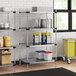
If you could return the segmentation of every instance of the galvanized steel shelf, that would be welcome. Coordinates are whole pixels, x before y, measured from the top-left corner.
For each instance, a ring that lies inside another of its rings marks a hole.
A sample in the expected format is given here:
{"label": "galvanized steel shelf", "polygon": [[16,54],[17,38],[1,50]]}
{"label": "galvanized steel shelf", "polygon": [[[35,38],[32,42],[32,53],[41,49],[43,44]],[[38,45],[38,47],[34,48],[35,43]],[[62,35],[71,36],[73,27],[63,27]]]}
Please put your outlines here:
{"label": "galvanized steel shelf", "polygon": [[26,58],[22,59],[21,60],[21,61],[27,64],[35,64],[44,63],[51,62],[55,62],[54,58],[53,60],[49,60],[49,61],[41,59],[31,58],[27,60]]}
{"label": "galvanized steel shelf", "polygon": [[0,11],[0,14],[6,14],[13,13],[13,11]]}
{"label": "galvanized steel shelf", "polygon": [[57,44],[53,43],[49,44],[45,44],[41,45],[43,44],[37,45],[30,44],[28,45],[25,43],[19,43],[19,45],[20,45],[28,47],[44,47],[51,46],[55,46]]}
{"label": "galvanized steel shelf", "polygon": [[[20,57],[19,55],[20,59],[19,57],[20,63],[21,65],[21,61],[25,63],[28,63],[27,66],[28,69],[28,64],[32,64],[43,63],[51,62],[55,62],[56,59],[57,61],[57,43],[56,43],[57,35],[56,35],[57,33],[56,34],[57,30],[55,26],[55,29],[52,25],[54,24],[52,24],[50,28],[49,27],[47,28],[42,28],[38,27],[40,28],[36,27],[31,27],[28,25],[29,19],[28,21],[29,15],[30,13],[30,15],[33,14],[41,14],[39,15],[43,14],[46,15],[46,19],[48,19],[47,16],[47,14],[51,14],[51,15],[55,13],[53,12],[19,12],[20,17],[19,18],[20,22],[19,20],[20,23],[18,24],[20,24],[19,29],[26,30],[26,35],[27,33],[26,37],[27,37],[26,43],[19,43],[20,46],[23,46],[28,47],[26,49],[33,47],[31,48],[38,47],[45,47],[47,51],[47,47],[49,46],[50,47],[54,47],[52,46],[56,47],[56,53],[55,51],[56,55],[55,53],[56,56],[54,57],[56,58],[50,61],[43,60],[39,60],[35,58],[30,59],[29,56],[29,52],[27,51],[26,50],[27,54],[26,58],[21,58],[21,50],[19,53]],[[55,34],[54,34],[56,37],[55,38],[55,43],[47,44],[41,45],[43,44],[37,45],[33,45],[33,42],[32,45],[30,42],[29,44],[29,39],[27,38],[29,38],[28,34],[30,34],[28,32],[32,30],[33,32],[33,30],[36,31],[36,30],[39,31],[43,30],[44,32],[44,29],[47,33],[49,29],[50,30],[51,30],[52,34],[54,29],[55,31]],[[27,17],[27,24],[26,25],[28,26],[23,26],[22,28],[21,24],[21,14],[27,15],[26,19]]]}
{"label": "galvanized steel shelf", "polygon": [[13,31],[17,29],[9,28],[0,28],[0,31],[7,31],[5,30],[9,31],[7,30],[13,30]]}
{"label": "galvanized steel shelf", "polygon": [[[8,31],[8,34],[6,35],[10,36],[9,32],[10,34],[10,31],[14,30],[12,31],[16,31],[15,26],[15,19],[14,22],[14,26],[12,27],[11,28],[9,24],[9,28],[5,28],[4,26],[4,28],[0,28],[0,31]],[[9,19],[10,21],[9,17],[9,14],[12,13],[13,13],[14,15],[15,11],[0,11],[0,14],[7,14],[7,23],[10,24]],[[16,64],[15,59],[15,49],[14,52],[14,63],[11,62],[11,64],[6,65],[8,64],[4,65],[0,65],[0,67],[7,67],[14,66]],[[10,46],[12,47],[0,47],[0,50],[6,50],[10,49],[11,50],[17,47],[13,46]],[[14,68],[14,73],[15,71],[15,66]],[[15,18],[15,15],[14,16]]]}
{"label": "galvanized steel shelf", "polygon": [[25,11],[27,12],[20,12],[18,13],[29,14],[53,14],[55,12],[29,12]]}
{"label": "galvanized steel shelf", "polygon": [[0,50],[12,49],[14,49],[14,47],[1,47]]}
{"label": "galvanized steel shelf", "polygon": [[33,30],[52,30],[53,29],[54,30],[56,28],[38,28],[28,27],[30,28],[24,27],[19,27],[19,29],[23,29],[28,30],[26,29]]}

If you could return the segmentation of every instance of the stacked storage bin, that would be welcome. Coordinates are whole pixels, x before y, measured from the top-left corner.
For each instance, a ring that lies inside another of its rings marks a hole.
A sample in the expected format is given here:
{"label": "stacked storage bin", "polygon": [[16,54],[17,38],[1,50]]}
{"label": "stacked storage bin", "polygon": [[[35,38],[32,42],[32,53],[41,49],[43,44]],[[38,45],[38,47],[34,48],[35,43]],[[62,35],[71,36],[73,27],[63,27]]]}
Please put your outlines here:
{"label": "stacked storage bin", "polygon": [[51,52],[43,50],[38,50],[37,52],[36,50],[37,57],[36,55],[37,59],[42,59],[48,61],[52,60],[52,56],[53,52]]}

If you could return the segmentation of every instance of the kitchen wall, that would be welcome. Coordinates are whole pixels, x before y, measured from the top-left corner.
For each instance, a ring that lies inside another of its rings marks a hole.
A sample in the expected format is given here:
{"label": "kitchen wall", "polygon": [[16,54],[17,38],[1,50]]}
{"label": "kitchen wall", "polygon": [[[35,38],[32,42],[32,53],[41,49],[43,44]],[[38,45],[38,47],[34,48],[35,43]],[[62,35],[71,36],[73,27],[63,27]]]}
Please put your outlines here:
{"label": "kitchen wall", "polygon": [[[11,32],[7,31],[0,31],[0,36],[5,36],[3,35],[7,36],[8,35],[9,37],[9,34],[12,38],[12,44],[13,44],[18,47],[16,49],[12,50],[12,60],[14,60],[14,57],[15,57],[16,60],[20,60],[18,59],[21,58],[27,57],[26,56],[29,51],[30,55],[30,56],[34,56],[34,53],[32,53],[36,50],[44,49],[42,48],[31,48],[29,49],[24,46],[19,46],[19,42],[24,42],[25,41],[26,43],[26,31],[24,30],[17,30],[16,32],[10,31]],[[32,6],[45,7],[49,7],[53,8],[53,0],[0,0],[0,7],[5,7],[7,11],[8,9],[8,11],[11,10],[15,10],[20,11],[18,9],[24,10],[25,9],[30,10]],[[57,48],[58,52],[58,56],[63,56],[63,39],[66,38],[75,38],[76,37],[76,33],[74,32],[69,33],[71,32],[64,32],[62,33],[57,33],[57,41],[58,45]],[[15,19],[14,18],[14,14],[11,13],[10,16],[9,20],[10,20],[11,29],[12,27],[16,28],[19,28],[20,23],[19,22],[19,14],[15,14]],[[1,16],[0,21],[3,22],[8,22],[7,19],[8,15],[6,14],[0,14],[0,18]],[[22,26],[26,24],[25,21],[26,23],[26,15],[23,15],[22,18]],[[54,50],[55,52],[55,49],[49,48],[53,51]],[[15,24],[16,23],[14,27],[14,20],[15,20]],[[14,51],[15,52],[15,56],[14,55]],[[46,49],[46,48],[47,47],[43,48]],[[55,41],[54,38],[53,40]],[[31,35],[30,33],[29,35]]]}
{"label": "kitchen wall", "polygon": [[52,0],[0,0],[0,6],[2,7],[6,6],[4,7],[11,7],[14,8],[12,7],[18,8],[22,8],[20,7],[24,8],[27,8],[33,6],[45,6],[43,7],[48,6],[52,6]]}

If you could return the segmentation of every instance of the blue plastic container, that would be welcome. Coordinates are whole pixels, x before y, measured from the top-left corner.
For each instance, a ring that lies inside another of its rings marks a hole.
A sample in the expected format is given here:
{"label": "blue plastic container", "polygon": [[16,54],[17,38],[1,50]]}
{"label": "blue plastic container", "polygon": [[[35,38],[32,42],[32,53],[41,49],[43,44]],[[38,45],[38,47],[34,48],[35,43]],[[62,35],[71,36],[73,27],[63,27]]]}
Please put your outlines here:
{"label": "blue plastic container", "polygon": [[37,55],[37,57],[36,55],[37,59],[44,59],[44,52],[47,52],[43,50],[38,50],[40,51],[36,51]]}
{"label": "blue plastic container", "polygon": [[47,51],[41,50],[40,50],[35,52],[39,53],[43,53]]}

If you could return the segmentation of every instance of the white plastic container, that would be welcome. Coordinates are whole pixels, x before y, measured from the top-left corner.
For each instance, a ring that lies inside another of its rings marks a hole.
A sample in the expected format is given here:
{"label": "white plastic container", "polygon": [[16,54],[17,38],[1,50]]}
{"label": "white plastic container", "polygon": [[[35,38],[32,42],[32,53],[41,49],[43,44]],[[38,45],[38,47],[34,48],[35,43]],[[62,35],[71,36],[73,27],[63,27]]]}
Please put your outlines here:
{"label": "white plastic container", "polygon": [[5,27],[6,29],[10,27],[9,24],[10,23],[5,23]]}
{"label": "white plastic container", "polygon": [[44,60],[48,60],[48,61],[52,60],[52,56],[53,52],[44,52]]}
{"label": "white plastic container", "polygon": [[36,51],[36,55],[37,59],[44,59],[44,52],[46,51],[43,50],[39,50],[41,51]]}

